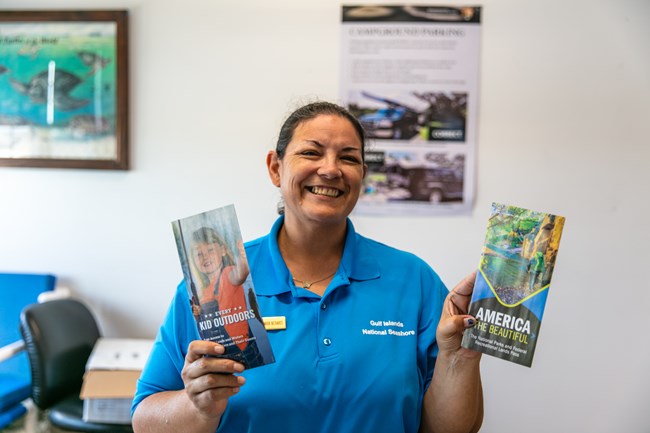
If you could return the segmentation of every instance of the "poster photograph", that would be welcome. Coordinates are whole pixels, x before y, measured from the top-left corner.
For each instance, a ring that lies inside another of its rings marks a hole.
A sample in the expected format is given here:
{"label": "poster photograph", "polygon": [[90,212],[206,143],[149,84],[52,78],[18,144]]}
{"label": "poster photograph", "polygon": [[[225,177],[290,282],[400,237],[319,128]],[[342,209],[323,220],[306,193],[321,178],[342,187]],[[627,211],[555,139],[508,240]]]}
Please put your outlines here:
{"label": "poster photograph", "polygon": [[344,104],[361,122],[370,140],[369,173],[365,180],[365,188],[355,212],[362,214],[410,215],[465,214],[470,212],[474,197],[480,27],[480,7],[406,6],[342,6],[340,96]]}
{"label": "poster photograph", "polygon": [[0,11],[0,165],[38,167],[128,169],[127,120],[127,11]]}
{"label": "poster photograph", "polygon": [[379,206],[384,206],[388,203],[401,204],[406,207],[410,204],[434,205],[445,202],[458,202],[463,200],[464,186],[465,155],[461,153],[450,153],[409,149],[405,150],[397,147],[387,148],[382,151],[372,150],[366,152],[366,161],[368,169],[364,184],[364,199],[368,208],[374,205]]}

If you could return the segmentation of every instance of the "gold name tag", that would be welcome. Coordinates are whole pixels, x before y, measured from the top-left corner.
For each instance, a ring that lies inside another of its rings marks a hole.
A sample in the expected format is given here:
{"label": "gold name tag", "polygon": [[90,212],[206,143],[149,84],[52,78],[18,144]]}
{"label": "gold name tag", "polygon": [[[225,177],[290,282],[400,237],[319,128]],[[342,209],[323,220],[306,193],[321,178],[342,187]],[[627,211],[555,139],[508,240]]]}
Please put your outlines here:
{"label": "gold name tag", "polygon": [[263,317],[263,322],[266,330],[282,330],[286,329],[286,316],[270,316],[268,317]]}

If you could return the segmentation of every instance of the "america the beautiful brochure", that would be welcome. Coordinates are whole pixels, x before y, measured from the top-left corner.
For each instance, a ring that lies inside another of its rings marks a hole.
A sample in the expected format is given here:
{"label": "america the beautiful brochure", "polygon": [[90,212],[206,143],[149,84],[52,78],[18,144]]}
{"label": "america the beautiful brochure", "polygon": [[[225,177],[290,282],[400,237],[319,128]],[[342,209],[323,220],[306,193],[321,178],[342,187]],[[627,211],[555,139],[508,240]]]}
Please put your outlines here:
{"label": "america the beautiful brochure", "polygon": [[564,217],[503,204],[493,203],[482,253],[468,313],[477,318],[477,324],[464,332],[461,346],[529,367],[531,366],[540,329],[565,219]]}
{"label": "america the beautiful brochure", "polygon": [[192,311],[200,337],[204,340],[214,341],[224,346],[226,350],[220,357],[232,359],[240,362],[250,369],[275,362],[275,360],[258,306],[257,299],[244,248],[240,229],[234,206],[232,204],[171,222]]}

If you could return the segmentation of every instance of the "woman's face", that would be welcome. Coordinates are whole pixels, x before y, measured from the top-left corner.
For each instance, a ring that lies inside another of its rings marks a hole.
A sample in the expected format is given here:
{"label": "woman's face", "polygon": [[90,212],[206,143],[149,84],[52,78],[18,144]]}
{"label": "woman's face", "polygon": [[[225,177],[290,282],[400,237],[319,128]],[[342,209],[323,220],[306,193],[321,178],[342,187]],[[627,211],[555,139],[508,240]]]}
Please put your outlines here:
{"label": "woman's face", "polygon": [[211,275],[219,271],[222,265],[223,249],[218,243],[200,243],[195,245],[192,249],[193,260],[199,271],[205,274]]}
{"label": "woman's face", "polygon": [[270,152],[267,161],[270,175],[274,185],[280,188],[285,204],[285,213],[287,221],[293,218],[303,223],[318,222],[322,224],[337,224],[343,222],[353,209],[358,199],[366,169],[362,156],[362,143],[353,125],[345,118],[335,115],[320,115],[297,126],[281,161],[275,152]]}

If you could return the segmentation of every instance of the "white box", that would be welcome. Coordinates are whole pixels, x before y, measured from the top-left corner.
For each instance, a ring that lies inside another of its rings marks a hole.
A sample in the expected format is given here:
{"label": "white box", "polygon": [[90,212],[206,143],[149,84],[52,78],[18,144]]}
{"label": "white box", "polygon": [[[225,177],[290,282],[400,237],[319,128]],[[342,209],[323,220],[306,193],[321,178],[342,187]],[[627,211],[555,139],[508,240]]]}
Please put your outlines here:
{"label": "white box", "polygon": [[153,340],[143,339],[100,338],[95,345],[86,365],[86,371],[80,397],[84,401],[83,412],[83,420],[90,422],[96,422],[116,424],[131,424],[130,412],[132,400],[135,393],[136,384],[153,344]]}

